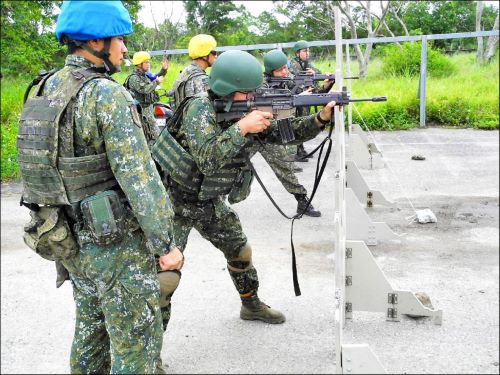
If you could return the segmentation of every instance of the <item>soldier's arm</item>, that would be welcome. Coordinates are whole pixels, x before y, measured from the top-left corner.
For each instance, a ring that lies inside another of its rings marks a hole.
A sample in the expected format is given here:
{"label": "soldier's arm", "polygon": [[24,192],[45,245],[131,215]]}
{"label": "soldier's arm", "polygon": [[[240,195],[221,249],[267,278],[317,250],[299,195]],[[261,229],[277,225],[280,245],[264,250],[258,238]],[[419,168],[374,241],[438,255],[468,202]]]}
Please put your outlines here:
{"label": "soldier's arm", "polygon": [[122,86],[99,79],[95,89],[96,94],[94,98],[98,126],[102,134],[106,152],[111,168],[119,184],[126,196],[133,212],[152,248],[152,252],[156,255],[163,255],[168,253],[175,245],[172,228],[173,209],[150,154],[148,146],[142,130],[138,116],[131,96]]}
{"label": "soldier's arm", "polygon": [[154,81],[150,81],[149,79],[145,80],[140,79],[137,75],[133,75],[129,80],[129,87],[135,91],[141,94],[149,94],[153,92],[157,86],[158,84],[156,80]]}
{"label": "soldier's arm", "polygon": [[215,172],[231,161],[240,151],[245,145],[249,144],[249,140],[241,134],[239,127],[235,123],[226,129],[223,129],[217,124],[214,110],[210,101],[208,98],[200,98],[193,101],[186,110],[184,117],[183,124],[181,128],[187,142],[190,152],[203,174],[211,174]]}

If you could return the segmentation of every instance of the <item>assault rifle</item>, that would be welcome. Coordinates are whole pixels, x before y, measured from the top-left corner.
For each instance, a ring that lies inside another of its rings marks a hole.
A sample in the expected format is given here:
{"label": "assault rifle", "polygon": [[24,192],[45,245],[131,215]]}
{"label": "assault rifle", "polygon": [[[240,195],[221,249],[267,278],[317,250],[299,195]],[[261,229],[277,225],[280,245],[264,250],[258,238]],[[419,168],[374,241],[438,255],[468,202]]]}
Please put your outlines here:
{"label": "assault rifle", "polygon": [[[305,71],[301,71],[297,72],[293,78],[289,77],[271,77],[266,79],[270,87],[274,87],[284,82],[289,82],[293,81],[295,85],[291,91],[294,95],[299,88],[304,89],[304,88],[313,87],[315,82],[329,80],[333,83],[335,82],[335,74],[311,74]],[[344,79],[360,79],[356,75],[351,77],[344,77]]]}
{"label": "assault rifle", "polygon": [[241,118],[247,113],[257,109],[262,111],[271,112],[274,118],[277,122],[278,127],[283,143],[288,143],[295,139],[291,125],[290,118],[295,116],[295,109],[298,107],[323,106],[332,101],[335,101],[337,106],[345,106],[352,102],[359,102],[363,101],[380,102],[388,100],[385,96],[366,98],[350,98],[346,90],[345,86],[341,92],[333,92],[321,94],[299,95],[294,95],[290,90],[284,89],[275,89],[271,88],[257,89],[253,98],[245,101],[236,101],[230,102],[224,99],[215,99],[213,103],[216,114],[217,122],[223,122],[237,120]]}

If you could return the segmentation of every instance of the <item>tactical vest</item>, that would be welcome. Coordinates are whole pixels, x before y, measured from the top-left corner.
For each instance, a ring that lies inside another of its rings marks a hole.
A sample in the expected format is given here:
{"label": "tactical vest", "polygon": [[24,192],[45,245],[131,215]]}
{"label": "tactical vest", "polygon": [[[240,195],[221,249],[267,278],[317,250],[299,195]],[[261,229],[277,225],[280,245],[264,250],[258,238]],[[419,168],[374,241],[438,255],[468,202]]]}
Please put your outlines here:
{"label": "tactical vest", "polygon": [[85,84],[96,78],[111,78],[87,68],[73,70],[70,75],[72,79],[68,79],[60,89],[48,95],[43,95],[43,89],[48,76],[41,81],[32,97],[27,100],[21,113],[17,138],[17,155],[24,187],[23,194],[23,201],[40,205],[69,205],[77,202],[100,191],[108,190],[118,186],[109,164],[105,153],[79,157],[74,157],[73,132],[73,105],[78,94]]}
{"label": "tactical vest", "polygon": [[142,105],[146,106],[151,104],[157,101],[158,97],[154,91],[148,94],[140,93],[133,89],[129,87],[129,81],[132,76],[136,76],[142,80],[145,78],[149,81],[149,78],[138,73],[135,69],[126,79],[123,85],[131,94],[138,103],[138,105]]}
{"label": "tactical vest", "polygon": [[198,77],[205,75],[207,73],[203,72],[196,71],[194,72],[193,72],[189,75],[183,80],[177,83],[173,89],[173,98],[172,108],[176,109],[176,106],[180,104],[186,97],[185,87],[186,87],[187,82]]}
{"label": "tactical vest", "polygon": [[[243,155],[233,158],[231,162],[225,165],[214,174],[206,175],[201,172],[192,156],[179,143],[175,137],[182,123],[183,113],[191,101],[197,96],[185,98],[180,104],[169,121],[166,127],[151,149],[153,159],[156,160],[166,174],[177,183],[184,192],[194,195],[201,201],[215,198],[219,196],[229,194],[233,188],[239,188],[238,183],[244,171],[248,172],[246,161]],[[248,193],[244,193],[239,195],[246,197]],[[199,95],[200,96],[207,94],[205,93]]]}

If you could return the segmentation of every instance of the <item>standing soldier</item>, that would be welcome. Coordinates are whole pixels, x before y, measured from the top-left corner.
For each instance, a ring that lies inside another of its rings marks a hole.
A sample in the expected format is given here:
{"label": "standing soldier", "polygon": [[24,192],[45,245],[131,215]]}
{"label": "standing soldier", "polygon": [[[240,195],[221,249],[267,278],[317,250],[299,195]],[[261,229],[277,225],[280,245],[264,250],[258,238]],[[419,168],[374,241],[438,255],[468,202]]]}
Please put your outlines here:
{"label": "standing soldier", "polygon": [[[285,146],[276,144],[266,144],[264,148],[259,148],[258,150],[264,158],[287,191],[295,197],[298,203],[297,208],[297,213],[302,213],[308,216],[317,217],[321,216],[321,212],[317,210],[310,204],[308,205],[307,191],[304,186],[300,184],[293,170],[293,161],[287,162],[290,158]],[[273,50],[264,55],[264,64],[265,70],[263,87],[270,87],[280,89],[293,89],[294,83],[292,80],[270,85],[269,81],[271,77],[290,78],[287,65],[288,60],[285,54],[280,50]],[[300,94],[308,94],[310,90],[306,90]]]}
{"label": "standing soldier", "polygon": [[153,105],[157,98],[155,92],[156,87],[161,84],[168,69],[168,60],[164,59],[162,62],[162,67],[160,71],[152,81],[148,76],[150,65],[150,53],[143,51],[139,51],[134,54],[132,61],[136,68],[125,80],[124,85],[129,91],[137,102],[138,109],[141,119],[142,125],[148,144],[152,144],[159,134],[159,130],[156,124]]}
{"label": "standing soldier", "polygon": [[[221,54],[212,68],[209,79],[209,91],[184,100],[178,107],[169,124],[168,132],[163,131],[152,149],[152,154],[164,173],[174,209],[174,235],[181,252],[185,250],[190,231],[193,227],[225,255],[229,274],[241,298],[240,318],[246,320],[258,320],[276,324],[285,322],[285,316],[261,301],[258,295],[259,282],[256,270],[252,262],[252,250],[237,215],[224,201],[227,195],[230,203],[235,203],[245,199],[249,192],[252,176],[245,163],[245,148],[253,143],[251,138],[245,136],[251,133],[260,133],[269,127],[272,113],[255,110],[236,121],[217,123],[213,100],[220,99],[228,102],[248,100],[262,84],[262,69],[257,59],[244,51],[228,51]],[[334,102],[330,102],[317,116],[292,119],[295,134],[298,138],[309,139],[317,135],[329,120]],[[265,138],[271,142],[280,143],[279,131],[275,129]],[[178,282],[172,286],[169,299],[177,286]]]}
{"label": "standing soldier", "polygon": [[217,43],[215,39],[210,35],[204,34],[199,34],[190,39],[188,46],[188,52],[189,56],[192,60],[191,64],[184,68],[175,81],[173,87],[172,109],[175,110],[185,97],[189,97],[208,90],[208,76],[205,71],[209,67],[213,65],[217,58],[217,53],[215,50]]}
{"label": "standing soldier", "polygon": [[68,45],[68,54],[64,68],[45,76],[25,104],[20,120],[17,143],[19,164],[24,187],[22,203],[30,208],[32,220],[25,228],[25,243],[47,259],[60,261],[69,272],[76,309],[75,332],[71,350],[70,373],[153,373],[160,353],[162,338],[160,309],[158,303],[159,285],[154,265],[154,254],[163,269],[180,269],[183,257],[176,247],[172,233],[172,207],[151,157],[132,98],[125,88],[110,77],[119,67],[126,49],[123,36],[132,33],[131,19],[125,7],[118,1],[64,1],[58,18],[55,33],[60,42]]}
{"label": "standing soldier", "polygon": [[[309,45],[307,41],[301,40],[296,42],[293,48],[295,55],[291,63],[290,72],[294,75],[300,72],[306,72],[310,74],[314,74],[316,73],[321,74],[321,71],[315,67],[309,59]],[[297,147],[297,153],[294,160],[301,162],[307,162],[307,157],[308,153],[305,149],[303,144],[299,144]],[[308,115],[310,112],[310,107],[302,107],[297,109],[297,116],[299,117]],[[333,82],[325,81],[319,92],[328,92],[332,86]]]}

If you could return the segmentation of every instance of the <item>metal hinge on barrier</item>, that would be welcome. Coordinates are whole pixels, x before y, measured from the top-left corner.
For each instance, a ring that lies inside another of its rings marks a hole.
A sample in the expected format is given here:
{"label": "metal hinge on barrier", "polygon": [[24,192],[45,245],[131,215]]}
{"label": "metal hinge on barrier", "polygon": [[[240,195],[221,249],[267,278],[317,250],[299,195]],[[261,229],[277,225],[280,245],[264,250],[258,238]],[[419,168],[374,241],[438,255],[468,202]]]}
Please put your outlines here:
{"label": "metal hinge on barrier", "polygon": [[348,258],[352,258],[352,248],[346,248],[346,250],[345,257]]}
{"label": "metal hinge on barrier", "polygon": [[373,203],[372,198],[373,198],[373,194],[370,190],[368,193],[367,191],[367,207],[373,207]]}
{"label": "metal hinge on barrier", "polygon": [[393,305],[398,303],[398,297],[397,293],[388,293],[388,303]]}
{"label": "metal hinge on barrier", "polygon": [[352,286],[352,276],[346,276],[345,279],[345,285],[348,286]]}
{"label": "metal hinge on barrier", "polygon": [[350,302],[346,302],[345,305],[345,312],[349,313],[352,312],[352,303]]}
{"label": "metal hinge on barrier", "polygon": [[397,308],[388,308],[387,311],[387,318],[393,318],[393,319],[397,318]]}

